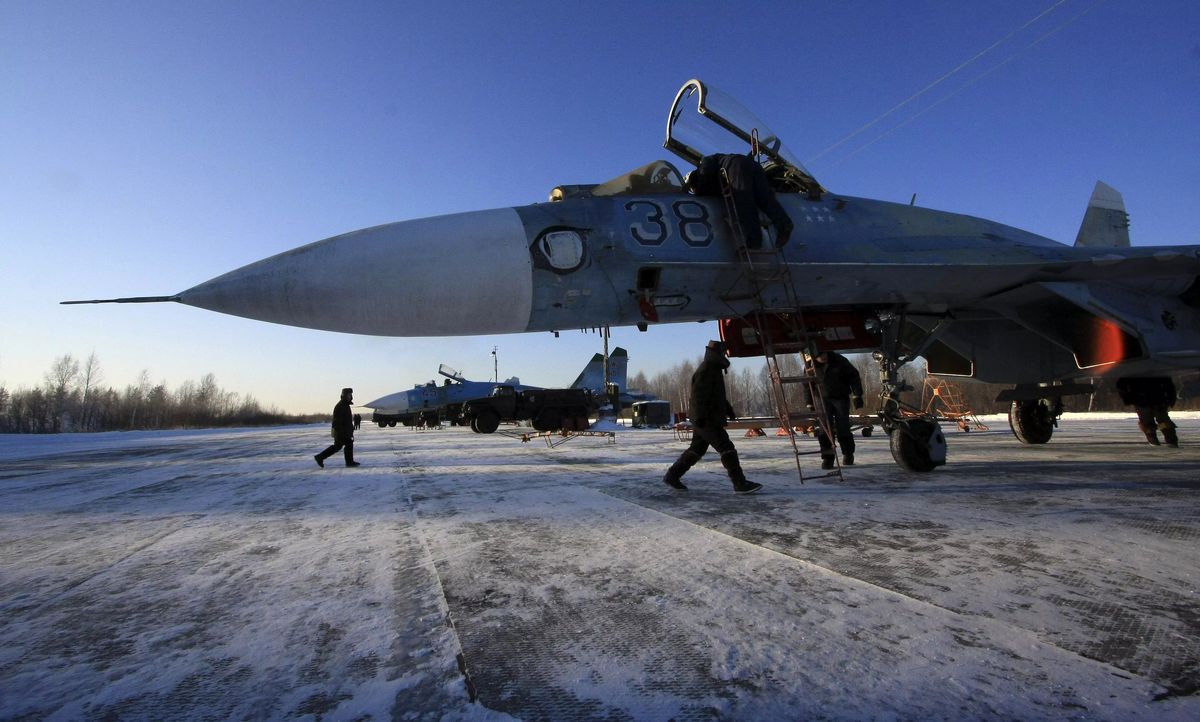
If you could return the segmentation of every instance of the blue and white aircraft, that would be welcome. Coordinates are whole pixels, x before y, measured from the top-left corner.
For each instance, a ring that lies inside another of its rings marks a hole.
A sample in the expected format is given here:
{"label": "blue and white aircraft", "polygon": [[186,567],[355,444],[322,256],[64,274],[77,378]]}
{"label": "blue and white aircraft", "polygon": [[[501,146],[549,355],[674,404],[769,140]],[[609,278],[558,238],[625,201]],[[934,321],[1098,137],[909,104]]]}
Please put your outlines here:
{"label": "blue and white aircraft", "polygon": [[[755,353],[756,339],[743,320],[764,310],[776,320],[802,313],[807,330],[824,334],[826,348],[873,352],[880,358],[885,391],[879,406],[885,430],[900,429],[898,462],[923,471],[935,466],[918,442],[936,431],[912,434],[895,401],[902,389],[895,369],[922,355],[931,371],[1012,385],[1010,421],[1018,438],[1031,443],[1048,442],[1061,410],[1061,396],[1091,388],[1075,381],[1103,375],[1156,375],[1200,368],[1200,246],[1129,247],[1127,216],[1119,193],[1098,183],[1073,246],[985,219],[845,195],[826,190],[769,128],[733,100],[697,79],[680,89],[669,113],[665,146],[690,166],[712,152],[746,152],[757,137],[763,165],[779,200],[796,226],[789,245],[780,252],[790,272],[793,294],[777,286],[760,295],[734,243],[722,199],[689,195],[676,166],[662,159],[598,185],[559,185],[546,203],[391,223],[325,239],[248,265],[171,296],[114,299],[118,301],[170,301],[269,322],[333,331],[392,336],[457,336],[721,320],[734,353]],[[445,257],[456,258],[454,282],[447,282]],[[382,296],[369,290],[382,286],[396,291]],[[339,281],[350,276],[358,281],[351,290]]]}
{"label": "blue and white aircraft", "polygon": [[[407,426],[435,426],[445,421],[456,425],[463,402],[468,400],[488,396],[497,383],[513,387],[517,390],[543,388],[521,383],[519,377],[512,377],[501,382],[468,380],[458,371],[442,364],[437,372],[446,378],[440,385],[434,381],[416,385],[412,388],[387,395],[362,405],[373,410],[372,421],[380,426],[395,427],[398,423]],[[628,352],[617,346],[609,356],[609,383],[616,384],[623,408],[638,400],[655,399],[654,395],[626,391]],[[600,399],[605,393],[604,356],[596,352],[569,388],[587,389]]]}

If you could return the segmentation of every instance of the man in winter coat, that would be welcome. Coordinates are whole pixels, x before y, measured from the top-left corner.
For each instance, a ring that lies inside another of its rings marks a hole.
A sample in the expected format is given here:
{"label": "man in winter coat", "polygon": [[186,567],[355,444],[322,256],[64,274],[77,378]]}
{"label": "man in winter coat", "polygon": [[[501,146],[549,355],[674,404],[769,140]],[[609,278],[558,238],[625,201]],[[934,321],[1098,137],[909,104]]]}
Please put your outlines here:
{"label": "man in winter coat", "polygon": [[734,205],[747,249],[760,249],[763,245],[763,234],[758,211],[767,215],[776,230],[775,248],[782,248],[789,240],[794,224],[778,201],[762,166],[746,155],[730,154],[713,154],[702,158],[696,170],[688,174],[686,181],[689,190],[695,195],[721,197],[721,171],[725,172],[733,193]]}
{"label": "man in winter coat", "polygon": [[1134,406],[1137,414],[1139,428],[1144,434],[1148,442],[1153,445],[1161,445],[1156,432],[1162,430],[1163,438],[1169,447],[1178,447],[1178,440],[1175,423],[1169,418],[1168,410],[1177,400],[1176,390],[1172,379],[1168,377],[1122,377],[1117,380],[1117,391],[1123,403]]}
{"label": "man in winter coat", "polygon": [[664,475],[663,482],[675,490],[686,492],[687,488],[680,479],[706,452],[710,446],[716,449],[733,485],[735,493],[748,494],[759,491],[763,485],[747,480],[740,466],[737,452],[725,429],[726,419],[736,417],[726,396],[724,374],[730,363],[725,355],[725,344],[719,341],[709,341],[704,358],[691,379],[691,414],[693,425],[693,434],[691,443]]}
{"label": "man in winter coat", "polygon": [[[855,410],[863,408],[863,388],[859,372],[849,360],[836,352],[822,350],[812,361],[817,380],[821,387],[827,418],[818,439],[821,449],[822,469],[832,469],[835,465],[835,451],[832,441],[827,435],[831,426],[843,453],[843,465],[854,465],[855,440],[850,425],[850,407],[852,398]],[[814,406],[810,391],[806,385],[809,409]]]}
{"label": "man in winter coat", "polygon": [[347,467],[356,467],[361,465],[353,459],[353,447],[354,425],[351,407],[353,388],[343,388],[339,402],[335,406],[333,412],[331,431],[334,443],[324,450],[314,456],[316,463],[323,468],[325,459],[344,449],[344,459]]}

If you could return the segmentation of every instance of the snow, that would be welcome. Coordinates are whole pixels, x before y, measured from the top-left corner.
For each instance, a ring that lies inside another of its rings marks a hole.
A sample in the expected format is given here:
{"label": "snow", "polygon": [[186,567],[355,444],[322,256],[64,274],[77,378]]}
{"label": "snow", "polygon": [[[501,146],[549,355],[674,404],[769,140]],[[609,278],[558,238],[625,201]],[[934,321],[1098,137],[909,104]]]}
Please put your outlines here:
{"label": "snow", "polygon": [[984,417],[991,432],[948,430],[949,464],[927,475],[906,473],[892,462],[883,433],[862,439],[843,482],[816,478],[816,456],[801,457],[808,482],[801,484],[785,438],[733,435],[748,475],[767,487],[755,496],[734,496],[713,453],[687,474],[688,493],[670,491],[658,479],[684,446],[669,432],[614,428],[614,437],[583,436],[556,447],[451,428],[432,431],[364,427],[355,446],[362,468],[346,469],[337,455],[319,470],[310,457],[329,441],[324,426],[0,438],[0,719],[667,719],[671,718],[1200,719],[1200,564],[1194,551],[1200,534],[1200,413],[1179,413],[1181,449],[1148,446],[1130,414],[1067,414],[1049,445],[1017,444],[1002,417]]}

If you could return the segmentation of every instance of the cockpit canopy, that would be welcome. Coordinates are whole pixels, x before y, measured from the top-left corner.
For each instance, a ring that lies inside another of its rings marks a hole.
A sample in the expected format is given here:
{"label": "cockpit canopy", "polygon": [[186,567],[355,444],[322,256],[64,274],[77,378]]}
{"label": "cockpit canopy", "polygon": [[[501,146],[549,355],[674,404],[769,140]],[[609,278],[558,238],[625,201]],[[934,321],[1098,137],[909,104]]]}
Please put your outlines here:
{"label": "cockpit canopy", "polygon": [[[701,157],[715,153],[746,153],[756,146],[760,161],[776,191],[805,193],[817,198],[825,191],[796,157],[766,125],[731,97],[697,79],[687,81],[677,94],[669,115],[665,147],[692,165],[698,165]],[[683,177],[677,168],[666,160],[657,160],[597,185],[562,185],[553,189],[548,200],[553,202],[570,198],[685,193]]]}
{"label": "cockpit canopy", "polygon": [[666,160],[657,160],[599,185],[592,189],[592,196],[608,196],[626,194],[680,193],[684,191],[683,178],[677,169]]}
{"label": "cockpit canopy", "polygon": [[622,195],[678,194],[684,192],[683,178],[675,166],[665,160],[657,160],[597,185],[567,185],[555,187],[548,198],[551,202],[573,197],[585,196],[600,197]]}
{"label": "cockpit canopy", "polygon": [[762,163],[777,190],[804,192],[813,195],[820,195],[824,190],[797,158],[765,124],[730,96],[696,79],[691,79],[680,89],[670,110],[664,147],[695,166],[703,156],[715,153],[748,153],[755,144]]}

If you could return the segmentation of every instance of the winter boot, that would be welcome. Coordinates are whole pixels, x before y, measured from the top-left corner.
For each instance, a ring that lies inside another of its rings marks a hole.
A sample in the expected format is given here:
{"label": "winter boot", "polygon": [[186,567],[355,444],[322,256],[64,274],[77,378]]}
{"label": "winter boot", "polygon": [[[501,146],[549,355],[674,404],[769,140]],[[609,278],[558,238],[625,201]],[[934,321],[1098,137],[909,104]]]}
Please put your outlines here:
{"label": "winter boot", "polygon": [[762,488],[761,484],[748,481],[741,468],[737,452],[734,448],[720,454],[721,461],[733,485],[735,493],[742,494],[748,494],[757,492]]}
{"label": "winter boot", "polygon": [[1162,431],[1164,440],[1168,446],[1178,448],[1178,438],[1175,425],[1172,421],[1162,422],[1159,427]]}
{"label": "winter boot", "polygon": [[854,465],[854,455],[851,451],[843,455],[842,462],[843,466],[849,466]]}
{"label": "winter boot", "polygon": [[684,451],[672,466],[667,471],[662,480],[668,486],[678,491],[686,491],[687,487],[680,480],[684,473],[694,465],[700,458],[689,449]]}
{"label": "winter boot", "polygon": [[319,453],[314,455],[314,459],[319,467],[324,468],[323,457]]}
{"label": "winter boot", "polygon": [[361,463],[356,461],[351,460],[346,463],[347,468],[348,467],[356,467],[361,466]]}
{"label": "winter boot", "polygon": [[1144,433],[1147,440],[1151,445],[1160,445],[1160,442],[1154,429],[1144,430]]}
{"label": "winter boot", "polygon": [[835,464],[836,460],[834,456],[822,456],[822,461],[821,468],[824,470],[831,470],[835,468]]}

